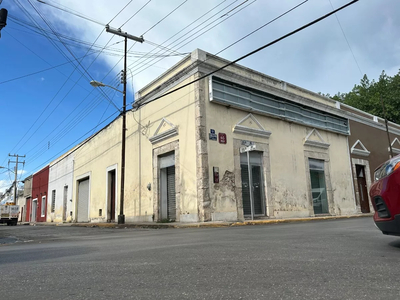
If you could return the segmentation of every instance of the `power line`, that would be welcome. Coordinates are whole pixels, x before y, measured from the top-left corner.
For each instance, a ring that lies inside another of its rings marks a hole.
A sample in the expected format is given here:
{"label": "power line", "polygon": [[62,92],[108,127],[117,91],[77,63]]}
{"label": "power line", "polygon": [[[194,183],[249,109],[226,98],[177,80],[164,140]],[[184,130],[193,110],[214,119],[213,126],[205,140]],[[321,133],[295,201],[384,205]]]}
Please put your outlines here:
{"label": "power line", "polygon": [[[171,45],[175,45],[172,47],[175,47],[184,41],[188,39],[187,37],[186,39],[177,44],[173,44],[176,42],[180,40],[189,34],[193,31],[201,26],[218,15],[238,1],[239,0],[236,0],[226,6],[198,25],[181,36],[177,38],[168,44],[167,47]],[[135,71],[140,69],[141,68],[142,68],[150,63],[156,59],[152,59],[149,61],[149,57],[142,62],[143,63],[139,63],[137,62],[141,60],[140,59],[135,63],[130,65],[129,67],[132,68],[135,66]],[[192,25],[204,16],[206,15],[217,7],[222,4],[222,3],[207,12],[174,35],[163,42],[161,45],[165,44],[168,41]],[[200,31],[206,27],[222,18],[227,14],[225,12],[224,15],[220,16],[216,19],[212,21],[208,24],[204,26],[199,30],[196,33]],[[161,52],[163,50],[157,50],[156,54]],[[148,62],[149,63],[144,64],[147,60]],[[235,7],[239,7],[241,5],[239,5]],[[153,50],[149,52],[149,53],[154,51]],[[192,33],[192,35],[190,37],[194,35]],[[159,62],[160,60],[156,61]],[[247,2],[247,0],[246,1],[243,2]],[[142,64],[142,66],[139,65]]]}
{"label": "power line", "polygon": [[[213,55],[215,56],[217,55],[229,48],[248,37],[258,31],[289,13],[309,1],[305,0],[292,8],[283,13],[275,18],[259,27],[248,34],[244,36],[238,40],[224,48],[218,52]],[[134,74],[131,74],[132,77],[143,71],[147,69],[148,67]],[[215,25],[211,28],[206,31],[210,30],[222,22],[221,20],[221,22]],[[192,41],[193,39],[187,43],[179,48],[178,49],[178,50],[184,46]],[[159,59],[158,61],[151,65],[149,67],[160,61]],[[206,59],[207,60],[200,62],[203,63],[208,60]],[[238,13],[237,11],[235,14]],[[204,34],[205,32],[201,33]],[[198,38],[199,36],[195,37]]]}
{"label": "power line", "polygon": [[[194,33],[192,34],[188,37],[173,46],[175,47],[179,45],[181,45],[178,49],[177,47],[177,51],[183,47],[204,34],[235,15],[255,2],[257,0],[253,0],[253,1],[244,6],[234,13],[230,15],[225,14],[218,19],[217,19],[198,30]],[[134,76],[144,71],[153,65],[162,60],[162,59],[156,60],[153,64],[149,65],[150,63],[156,59],[157,58],[154,58],[151,60],[143,66],[141,66],[135,69],[136,73],[132,74]],[[204,29],[211,25],[215,22],[217,21],[224,16],[228,16],[210,28],[209,28],[205,31],[201,32],[200,34],[189,41],[183,45],[182,46],[181,44]],[[242,3],[238,5],[233,9],[235,9],[239,7],[243,4],[249,0],[247,0]],[[231,12],[234,10],[232,9],[229,11]]]}
{"label": "power line", "polygon": [[[33,128],[38,121],[44,113],[46,110],[54,100],[58,94],[65,85],[74,72],[77,68],[77,67],[78,66],[74,65],[75,68],[61,87],[53,98],[39,116],[34,123],[30,128],[24,135],[13,149],[18,146],[18,144],[23,140],[30,130],[32,128]],[[29,18],[30,18],[38,25],[39,29],[40,27],[23,7],[19,2],[18,0],[14,0],[17,4]],[[93,44],[96,42],[104,30],[104,28],[102,31],[96,39],[94,43]],[[99,55],[98,55],[92,63],[96,60]],[[76,81],[75,85],[77,83]],[[71,88],[70,92],[72,90]],[[36,129],[35,133],[37,131]],[[30,139],[29,137],[28,141]],[[23,143],[26,144],[26,143],[27,142]],[[112,37],[110,40],[111,41]],[[20,149],[22,146],[19,148]]]}
{"label": "power line", "polygon": [[153,0],[150,0],[147,2],[137,11],[126,21],[118,28],[120,28],[124,26],[126,24],[135,16],[150,3]]}
{"label": "power line", "polygon": [[85,16],[70,9],[65,9],[59,6],[57,6],[53,4],[51,4],[42,0],[36,0],[40,3],[45,4],[63,11],[74,15],[78,17],[105,27],[106,25],[89,17]]}
{"label": "power line", "polygon": [[133,108],[138,109],[144,105],[157,100],[171,94],[205,78],[222,70],[233,64],[250,56],[287,38],[323,20],[333,14],[359,1],[360,0],[354,0],[342,6],[337,9],[318,18],[313,21],[308,23],[297,29],[265,45],[258,48],[243,56],[242,56],[235,60],[230,62],[219,68],[192,81],[162,95],[148,101],[143,101],[137,105],[134,105],[138,102],[133,103]]}
{"label": "power line", "polygon": [[142,36],[149,32],[151,30],[159,24],[164,20],[178,9],[189,0],[186,0],[184,1],[169,13],[156,23],[146,31],[142,34]]}
{"label": "power line", "polygon": [[[349,48],[355,62],[361,75],[362,76],[363,76],[363,72],[362,72],[358,62],[347,38],[343,28],[339,19],[337,15],[335,13],[335,16],[340,28],[343,35]],[[332,8],[333,11],[334,9],[334,8],[332,4],[331,0],[329,0],[330,4]]]}

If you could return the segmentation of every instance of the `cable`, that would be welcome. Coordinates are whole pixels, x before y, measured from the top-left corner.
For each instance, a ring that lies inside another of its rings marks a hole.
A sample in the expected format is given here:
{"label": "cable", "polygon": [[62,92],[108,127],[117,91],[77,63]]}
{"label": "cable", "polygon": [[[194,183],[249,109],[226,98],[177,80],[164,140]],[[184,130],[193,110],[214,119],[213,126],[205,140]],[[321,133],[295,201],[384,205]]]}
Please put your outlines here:
{"label": "cable", "polygon": [[[255,2],[257,0],[254,0],[234,13],[228,16],[224,19],[205,31],[201,33],[197,36],[195,37],[185,44],[180,46],[180,47],[176,49],[178,50],[204,34],[215,27],[224,22],[228,19],[232,17]],[[136,69],[137,72],[133,74],[133,76],[137,75],[142,72],[144,71],[153,65],[162,60],[163,59],[160,59],[152,64],[150,65],[148,64],[155,60],[155,58],[151,60],[150,61],[150,62],[145,64],[142,66]],[[175,46],[175,47],[179,45],[202,30],[218,20],[219,19],[217,19],[212,22],[198,30],[194,33],[192,34],[184,40],[173,46]],[[235,8],[239,7],[244,3],[248,1],[249,0],[247,0],[242,3],[235,7]],[[226,15],[225,13],[224,15],[220,17],[220,18]],[[232,11],[234,10],[230,10],[230,12]],[[148,65],[150,66],[145,66]]]}
{"label": "cable", "polygon": [[[338,23],[344,37],[352,55],[355,62],[361,75],[362,76],[363,76],[363,72],[362,72],[358,62],[353,51],[347,38],[343,28],[337,15],[335,14],[336,19]],[[333,11],[334,9],[334,8],[332,4],[331,0],[329,0],[330,4],[332,8]]]}
{"label": "cable", "polygon": [[74,15],[78,17],[105,27],[107,25],[93,19],[78,13],[73,11],[73,10],[68,9],[64,9],[60,7],[46,2],[42,0],[36,0],[40,3],[48,5],[63,11]]}
{"label": "cable", "polygon": [[[307,0],[306,0],[290,9],[278,16],[272,20],[259,27],[243,37],[231,44],[226,47],[215,54],[212,56],[215,56],[219,54],[229,48],[253,34],[268,25],[275,21],[304,4],[309,1]],[[160,59],[153,64],[142,70],[134,74],[131,74],[132,77],[142,72],[156,63],[160,61]],[[192,41],[193,41],[193,39],[179,48],[178,49],[178,50]],[[211,28],[206,31],[210,30],[222,22],[221,20],[221,22],[215,25]],[[204,62],[200,62],[203,63],[208,60],[207,58]],[[234,14],[241,12],[239,11]],[[201,35],[205,33],[204,31]],[[197,39],[200,35],[196,37]]]}
{"label": "cable", "polygon": [[[237,2],[238,0],[228,5],[221,10],[216,13],[191,30],[180,37],[176,39],[167,45],[167,46],[174,44],[174,46],[175,47],[202,30],[222,18],[226,16],[227,14],[225,13],[221,16],[207,24],[202,27],[194,33],[184,39],[177,44],[175,44],[174,43],[178,41],[184,37],[203,24],[210,20],[217,15],[222,12],[227,8]],[[138,67],[134,70],[137,71],[141,69],[143,69],[139,72],[137,72],[133,75],[136,75],[142,71],[146,70],[147,69],[146,65],[148,65],[153,61],[156,59],[151,59],[148,63],[143,63],[147,61],[150,59],[146,59],[142,64],[143,65]],[[231,17],[242,10],[256,1],[257,0],[255,0],[234,14],[227,17],[217,24],[214,27],[223,22],[227,19]],[[249,0],[246,0],[228,11],[231,12],[242,5],[243,4],[247,2]],[[149,66],[149,67],[162,60],[160,59]],[[155,53],[159,53],[162,51],[160,50]],[[178,48],[179,50],[182,46]]]}
{"label": "cable", "polygon": [[137,105],[133,104],[134,108],[138,109],[144,105],[157,100],[171,94],[188,86],[222,70],[233,64],[237,63],[237,62],[246,58],[260,51],[277,43],[282,40],[315,24],[323,20],[333,14],[359,1],[360,0],[354,0],[342,6],[337,9],[318,18],[313,21],[308,23],[297,29],[265,45],[258,48],[243,56],[242,56],[235,60],[230,62],[225,65],[194,80],[162,95],[148,101],[146,101]]}
{"label": "cable", "polygon": [[[170,40],[191,26],[199,20],[224,3],[227,0],[224,0],[219,4],[215,6],[211,9],[192,22],[176,33],[160,44],[163,45]],[[210,17],[182,36],[176,39],[172,42],[167,45],[168,46],[172,44],[182,38],[189,33],[215,16],[223,11],[234,3],[238,1],[239,0],[237,0],[232,3],[226,6]],[[132,68],[140,64],[140,60],[142,60],[142,58],[140,58],[134,63],[128,66]],[[149,50],[148,54],[152,53],[156,49],[154,49],[150,51]],[[161,50],[160,50],[155,53],[157,53],[161,52]],[[145,59],[144,62],[145,62],[149,59]]]}
{"label": "cable", "polygon": [[[47,105],[45,109],[35,122],[33,127],[47,108],[53,101],[58,94],[58,91],[57,93],[53,98],[49,104]],[[39,129],[55,110],[54,108],[53,110],[50,114],[41,125],[37,128],[35,132]],[[74,87],[76,85],[74,85],[67,94],[57,106],[56,109],[66,97],[72,90]],[[17,144],[18,145],[26,135],[29,131],[29,129],[22,138]],[[96,42],[104,30],[103,28],[103,30],[96,39],[94,43],[93,44]],[[27,141],[29,141],[30,138],[19,148],[19,149],[25,145]],[[97,59],[99,55],[98,55],[89,67],[93,64],[93,62]],[[35,8],[32,3],[28,0],[31,5]],[[71,74],[68,79],[71,77],[75,69]],[[61,87],[59,91],[61,91],[61,88],[65,85],[66,81],[62,87]],[[14,0],[18,3],[19,3],[18,0]],[[46,24],[51,28],[47,22]],[[119,108],[113,104],[117,109]],[[77,66],[75,66],[75,68],[76,70]],[[111,38],[109,42],[110,42],[112,38]],[[104,93],[104,92],[102,93],[105,95]],[[35,10],[37,11],[36,8]],[[43,18],[42,15],[41,17]],[[44,21],[46,22],[45,19]],[[67,46],[66,48],[68,49]],[[80,63],[79,60],[78,62]],[[106,97],[107,100],[107,95]],[[32,134],[31,137],[33,136]],[[39,14],[40,16],[40,13]],[[82,75],[83,77],[83,74]]]}
{"label": "cable", "polygon": [[150,0],[147,2],[137,11],[125,22],[118,28],[121,28],[126,24],[135,16],[150,3],[153,0]]}
{"label": "cable", "polygon": [[156,23],[146,31],[141,35],[143,36],[159,24],[174,12],[178,9],[189,0],[186,0],[184,1],[169,13],[164,17]]}

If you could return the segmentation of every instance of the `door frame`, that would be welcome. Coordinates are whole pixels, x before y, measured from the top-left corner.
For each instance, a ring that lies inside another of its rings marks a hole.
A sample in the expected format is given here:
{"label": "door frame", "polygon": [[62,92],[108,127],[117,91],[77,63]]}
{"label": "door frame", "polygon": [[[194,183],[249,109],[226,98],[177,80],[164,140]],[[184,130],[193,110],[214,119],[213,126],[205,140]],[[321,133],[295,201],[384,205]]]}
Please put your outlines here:
{"label": "door frame", "polygon": [[[37,216],[38,202],[38,198],[34,198],[33,200],[32,198],[31,209],[31,215],[30,222],[36,222]],[[34,203],[34,202],[36,202],[35,206]],[[32,208],[36,207],[35,208],[35,209]],[[35,218],[32,217],[34,216]]]}
{"label": "door frame", "polygon": [[[360,190],[359,192],[357,177],[356,169],[356,165],[359,165],[364,166],[365,176],[367,188],[367,191],[369,191],[371,186],[371,175],[369,161],[364,159],[352,158],[351,160],[353,176],[353,184],[355,195],[355,201],[356,211],[357,213],[361,213]],[[371,208],[373,208],[371,200],[369,193],[367,193],[368,195],[368,203],[370,211],[370,212],[374,210]]]}
{"label": "door frame", "polygon": [[181,208],[180,201],[180,187],[181,183],[180,174],[180,162],[179,141],[177,140],[165,145],[153,149],[153,182],[152,186],[153,196],[153,219],[155,222],[160,221],[161,213],[160,197],[159,188],[160,190],[159,181],[160,175],[159,156],[172,152],[176,153],[175,154],[175,182],[176,204],[176,222],[180,221]]}
{"label": "door frame", "polygon": [[235,185],[236,185],[235,194],[237,210],[237,219],[240,221],[245,221],[243,208],[242,189],[241,169],[240,162],[240,148],[247,145],[244,143],[251,143],[255,145],[257,151],[262,152],[262,171],[261,173],[263,184],[262,188],[264,192],[263,206],[264,216],[269,217],[274,216],[274,206],[271,199],[271,175],[270,158],[269,145],[269,141],[267,138],[267,143],[256,142],[251,140],[233,139],[234,163]]}
{"label": "door frame", "polygon": [[88,179],[89,181],[88,201],[88,222],[90,222],[90,217],[91,189],[91,171],[90,171],[76,177],[75,182],[75,191],[74,212],[74,222],[77,222],[78,211],[79,193],[79,182]]}
{"label": "door frame", "polygon": [[[313,204],[313,200],[311,188],[311,181],[309,163],[309,159],[313,159],[320,160],[324,162],[324,172],[326,191],[327,195],[328,209],[329,212],[326,214],[321,214],[324,215],[336,215],[336,213],[333,196],[333,192],[330,173],[330,160],[329,153],[326,149],[325,153],[312,150],[304,150],[305,173],[306,177],[307,190],[307,194],[309,205],[309,215],[313,217],[321,215],[320,214],[315,214]],[[319,151],[325,150],[324,148]]]}
{"label": "door frame", "polygon": [[[262,194],[261,203],[261,207],[262,213],[260,214],[256,214],[255,212],[254,203],[253,204],[254,213],[254,217],[259,217],[266,216],[265,194],[265,189],[264,184],[261,184],[261,196]],[[253,152],[257,152],[261,154],[261,162],[259,163],[250,163],[251,171],[253,171],[252,166],[256,166],[260,167],[261,183],[265,182],[264,178],[263,165],[263,151],[259,151],[255,150],[257,151],[252,151],[249,153]],[[243,153],[246,155],[246,168],[248,168],[247,155],[247,153]],[[247,217],[251,217],[251,213],[250,215],[244,215],[244,209],[243,211],[243,215]],[[251,185],[253,184],[253,172],[251,175],[252,182]],[[254,195],[253,193],[253,203],[254,201]],[[242,204],[243,202],[243,196],[242,198]],[[243,154],[242,152],[241,155]]]}
{"label": "door frame", "polygon": [[108,208],[110,204],[109,201],[110,201],[109,184],[110,186],[109,179],[109,172],[115,171],[115,199],[114,221],[115,223],[118,219],[118,211],[119,207],[118,194],[118,164],[114,164],[106,168],[106,196],[105,211],[106,215],[105,216],[106,221],[109,220],[108,215]]}

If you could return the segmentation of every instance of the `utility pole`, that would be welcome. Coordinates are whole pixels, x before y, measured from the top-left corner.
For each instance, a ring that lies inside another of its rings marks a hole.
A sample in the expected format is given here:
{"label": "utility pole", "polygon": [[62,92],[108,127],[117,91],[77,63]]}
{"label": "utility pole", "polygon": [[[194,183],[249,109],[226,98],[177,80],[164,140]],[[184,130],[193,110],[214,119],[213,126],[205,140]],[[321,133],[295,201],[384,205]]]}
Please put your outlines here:
{"label": "utility pole", "polygon": [[121,78],[123,81],[123,97],[122,120],[122,125],[121,158],[121,178],[120,201],[120,212],[118,216],[118,224],[125,224],[124,205],[124,194],[125,172],[125,161],[126,125],[126,90],[127,58],[127,39],[131,39],[138,42],[143,43],[144,40],[143,37],[139,37],[133,36],[125,32],[122,32],[121,29],[113,29],[108,25],[106,25],[106,31],[113,34],[124,37],[125,38],[124,45],[125,43],[124,58],[124,69]]}
{"label": "utility pole", "polygon": [[25,158],[25,155],[21,156],[23,155],[14,154],[14,155],[9,154],[10,157],[15,157],[16,159],[16,161],[9,161],[9,163],[15,163],[15,167],[14,171],[15,173],[14,190],[14,205],[16,205],[17,197],[17,182],[18,168],[18,164],[21,163],[24,165],[25,161],[21,162],[19,160],[20,156],[21,158]]}
{"label": "utility pole", "polygon": [[390,151],[391,159],[393,156],[393,151],[392,146],[390,142],[390,138],[388,125],[388,121],[386,115],[385,107],[383,99],[381,95],[380,96],[381,103],[382,105],[383,113],[385,121],[387,135],[388,141]]}

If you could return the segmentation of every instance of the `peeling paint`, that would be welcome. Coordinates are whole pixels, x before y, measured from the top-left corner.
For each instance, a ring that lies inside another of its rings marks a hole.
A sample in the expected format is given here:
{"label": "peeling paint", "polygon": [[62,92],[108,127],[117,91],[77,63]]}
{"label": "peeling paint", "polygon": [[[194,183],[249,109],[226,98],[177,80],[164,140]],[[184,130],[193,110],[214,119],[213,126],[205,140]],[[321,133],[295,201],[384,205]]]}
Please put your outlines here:
{"label": "peeling paint", "polygon": [[215,183],[213,187],[214,189],[213,197],[212,206],[213,211],[219,211],[217,212],[226,211],[231,211],[236,209],[236,201],[235,192],[236,188],[235,181],[235,176],[233,172],[226,170],[222,178],[219,183]]}

